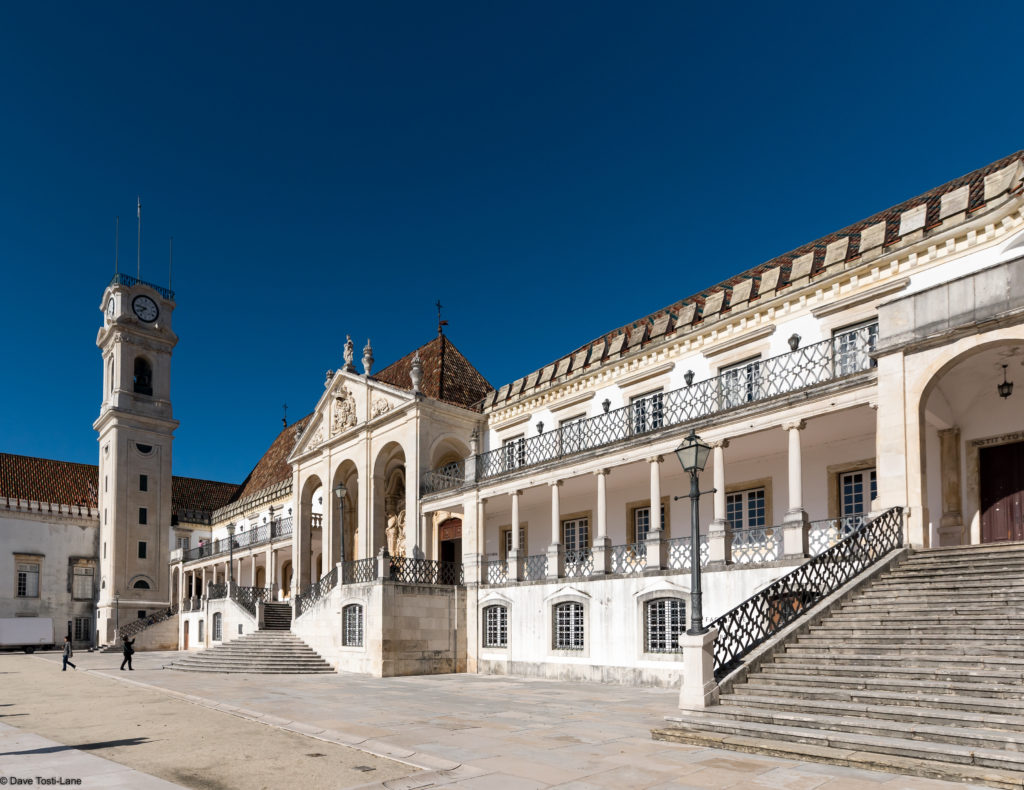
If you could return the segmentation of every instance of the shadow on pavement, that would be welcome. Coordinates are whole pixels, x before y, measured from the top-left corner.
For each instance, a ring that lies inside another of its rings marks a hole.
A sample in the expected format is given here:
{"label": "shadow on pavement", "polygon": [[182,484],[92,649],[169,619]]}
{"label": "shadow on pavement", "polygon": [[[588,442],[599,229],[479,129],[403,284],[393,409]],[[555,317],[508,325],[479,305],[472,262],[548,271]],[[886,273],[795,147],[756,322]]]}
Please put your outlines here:
{"label": "shadow on pavement", "polygon": [[93,750],[109,748],[120,746],[133,746],[149,742],[149,738],[128,738],[103,742],[80,744],[67,744],[28,750],[0,753],[0,756],[5,756],[54,753],[69,750]]}

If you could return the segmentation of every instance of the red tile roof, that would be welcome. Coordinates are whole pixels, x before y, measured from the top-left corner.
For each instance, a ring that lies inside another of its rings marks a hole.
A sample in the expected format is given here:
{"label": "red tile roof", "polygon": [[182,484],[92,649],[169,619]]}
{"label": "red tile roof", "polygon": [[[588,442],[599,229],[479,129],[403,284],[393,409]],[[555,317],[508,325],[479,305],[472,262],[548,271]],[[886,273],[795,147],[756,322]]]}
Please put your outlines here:
{"label": "red tile roof", "polygon": [[440,334],[434,339],[372,376],[374,379],[405,390],[412,390],[410,375],[413,358],[419,353],[423,371],[423,378],[419,389],[426,397],[479,411],[479,403],[485,395],[493,389],[491,385],[445,335]]}

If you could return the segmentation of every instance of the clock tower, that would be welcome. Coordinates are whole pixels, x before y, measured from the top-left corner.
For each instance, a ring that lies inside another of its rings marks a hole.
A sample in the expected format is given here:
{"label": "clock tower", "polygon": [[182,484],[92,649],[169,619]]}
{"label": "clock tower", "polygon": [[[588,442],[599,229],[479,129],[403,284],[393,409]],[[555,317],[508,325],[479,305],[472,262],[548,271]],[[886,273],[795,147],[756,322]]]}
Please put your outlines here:
{"label": "clock tower", "polygon": [[99,643],[108,645],[116,640],[116,628],[127,624],[141,615],[171,604],[168,567],[171,536],[172,496],[172,438],[178,422],[173,419],[170,395],[170,362],[177,339],[170,322],[175,305],[173,292],[124,274],[116,274],[104,292],[100,306],[104,318],[96,342],[102,354],[104,375],[100,414],[94,425],[99,441],[100,590],[97,617]]}

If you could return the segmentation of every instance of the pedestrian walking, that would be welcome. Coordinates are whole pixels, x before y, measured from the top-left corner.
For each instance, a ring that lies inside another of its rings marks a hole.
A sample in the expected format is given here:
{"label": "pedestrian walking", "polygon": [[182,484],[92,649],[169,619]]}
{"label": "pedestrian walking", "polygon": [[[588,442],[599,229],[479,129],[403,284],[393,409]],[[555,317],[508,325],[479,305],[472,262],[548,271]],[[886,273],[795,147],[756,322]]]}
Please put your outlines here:
{"label": "pedestrian walking", "polygon": [[72,645],[69,637],[65,636],[63,647],[63,664],[62,671],[66,671],[67,667],[70,665],[73,669],[77,669],[76,665],[70,661],[70,660],[73,655]]}
{"label": "pedestrian walking", "polygon": [[120,668],[123,672],[126,662],[129,670],[133,670],[132,663],[132,656],[134,652],[133,645],[135,640],[122,638],[123,661]]}

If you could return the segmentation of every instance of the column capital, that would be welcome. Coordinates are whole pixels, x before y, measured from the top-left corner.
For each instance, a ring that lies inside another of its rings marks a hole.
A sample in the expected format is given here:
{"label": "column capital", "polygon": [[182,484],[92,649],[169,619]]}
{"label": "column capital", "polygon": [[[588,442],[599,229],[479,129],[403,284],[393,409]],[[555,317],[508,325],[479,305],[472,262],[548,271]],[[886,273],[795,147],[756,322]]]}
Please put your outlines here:
{"label": "column capital", "polygon": [[663,463],[664,459],[662,455],[656,455],[646,459],[649,463],[654,464]]}
{"label": "column capital", "polygon": [[593,471],[594,476],[606,476],[610,474],[611,470],[610,468],[601,468]]}
{"label": "column capital", "polygon": [[709,441],[708,444],[714,449],[727,449],[730,444],[730,440],[725,438],[714,441]]}
{"label": "column capital", "polygon": [[523,494],[523,490],[519,489],[509,491],[509,495],[513,497],[518,497],[522,495]]}
{"label": "column capital", "polygon": [[560,487],[564,484],[562,480],[553,480],[555,481],[550,481],[548,482],[548,486],[553,488],[556,487]]}
{"label": "column capital", "polygon": [[806,420],[802,419],[798,419],[782,423],[782,428],[788,431],[791,430],[803,430],[806,426]]}

